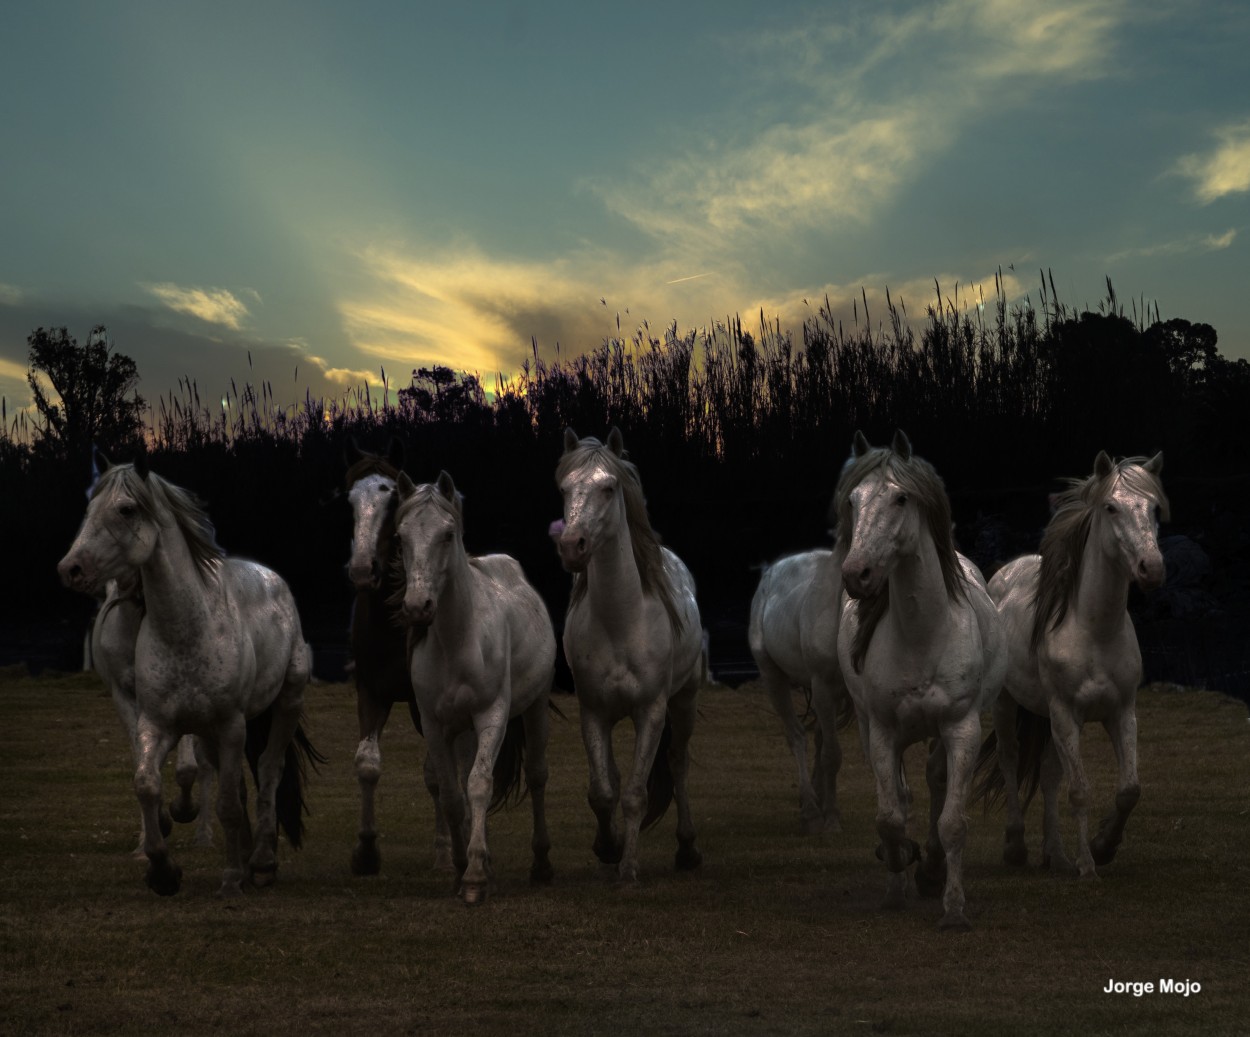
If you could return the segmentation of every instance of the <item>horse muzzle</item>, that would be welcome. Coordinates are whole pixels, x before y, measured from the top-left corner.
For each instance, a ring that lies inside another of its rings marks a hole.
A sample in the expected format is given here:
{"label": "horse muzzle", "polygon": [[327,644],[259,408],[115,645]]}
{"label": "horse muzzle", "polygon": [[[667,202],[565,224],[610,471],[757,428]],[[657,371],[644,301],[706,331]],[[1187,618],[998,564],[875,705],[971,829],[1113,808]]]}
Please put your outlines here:
{"label": "horse muzzle", "polygon": [[1134,572],[1134,579],[1138,587],[1143,591],[1155,590],[1164,584],[1166,576],[1165,565],[1161,555],[1139,559]]}
{"label": "horse muzzle", "polygon": [[875,596],[880,590],[882,583],[882,571],[879,567],[864,565],[848,558],[842,568],[842,580],[845,591],[853,599],[861,599]]}
{"label": "horse muzzle", "polygon": [[94,594],[99,582],[98,578],[91,570],[91,566],[87,566],[67,555],[57,566],[57,571],[63,585],[67,588],[80,593]]}
{"label": "horse muzzle", "polygon": [[365,591],[378,589],[381,581],[376,560],[372,560],[368,563],[350,562],[347,568],[348,578],[357,590]]}
{"label": "horse muzzle", "polygon": [[565,529],[558,537],[554,537],[563,568],[568,572],[577,573],[584,571],[588,564],[591,552],[586,538],[578,534],[576,530],[570,531]]}
{"label": "horse muzzle", "polygon": [[427,627],[432,623],[435,613],[435,603],[433,599],[428,597],[423,599],[418,598],[412,599],[405,597],[402,610],[405,621],[411,626]]}

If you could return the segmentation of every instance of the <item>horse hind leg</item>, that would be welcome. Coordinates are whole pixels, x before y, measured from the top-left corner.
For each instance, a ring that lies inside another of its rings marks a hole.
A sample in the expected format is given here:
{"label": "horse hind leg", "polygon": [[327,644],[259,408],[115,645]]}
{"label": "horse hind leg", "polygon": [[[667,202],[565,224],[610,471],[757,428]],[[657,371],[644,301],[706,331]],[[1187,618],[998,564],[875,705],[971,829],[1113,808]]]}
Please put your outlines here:
{"label": "horse hind leg", "polygon": [[689,746],[695,724],[697,684],[670,699],[668,706],[668,720],[671,725],[670,766],[674,782],[674,796],[678,811],[677,834],[678,847],[675,857],[675,868],[679,871],[695,870],[702,865],[702,855],[695,845],[695,831],[688,796],[688,779],[690,759]]}
{"label": "horse hind leg", "polygon": [[1018,720],[1021,715],[1020,708],[1008,692],[1002,691],[996,700],[992,709],[997,745],[999,770],[1002,776],[1007,817],[1004,838],[1003,861],[1010,866],[1022,866],[1028,863],[1028,851],[1024,836],[1024,821],[1019,789],[1020,742],[1018,732]]}
{"label": "horse hind leg", "polygon": [[823,825],[823,810],[809,771],[807,752],[807,733],[804,724],[795,711],[790,680],[765,657],[759,663],[762,677],[774,710],[782,723],[785,740],[797,766],[800,818],[804,831],[811,833],[819,831]]}
{"label": "horse hind leg", "polygon": [[1065,852],[1060,829],[1060,818],[1058,801],[1063,772],[1056,745],[1051,741],[1046,746],[1042,754],[1040,784],[1043,797],[1043,835],[1042,866],[1056,875],[1075,875],[1078,871]]}
{"label": "horse hind leg", "polygon": [[842,831],[841,818],[837,795],[837,779],[843,757],[838,732],[840,706],[850,702],[844,687],[818,679],[812,682],[812,705],[817,719],[813,779],[818,817],[806,827],[810,833],[817,834],[824,832],[837,833]]}
{"label": "horse hind leg", "polygon": [[1103,722],[1116,756],[1119,772],[1119,777],[1113,809],[1102,820],[1098,833],[1090,840],[1090,851],[1096,866],[1103,866],[1111,862],[1122,840],[1124,829],[1129,816],[1140,798],[1140,788],[1136,760],[1136,721],[1134,711],[1128,710]]}
{"label": "horse hind leg", "polygon": [[527,788],[531,800],[533,821],[531,883],[541,885],[550,885],[554,878],[554,871],[549,858],[551,843],[546,820],[545,793],[549,771],[547,757],[550,728],[548,709],[548,696],[543,694],[525,711],[524,720],[527,751],[524,763]]}
{"label": "horse hind leg", "polygon": [[929,804],[930,822],[925,857],[917,869],[915,877],[918,892],[922,897],[933,898],[942,895],[947,881],[947,865],[946,856],[940,833],[940,821],[945,808],[948,792],[948,762],[946,748],[940,739],[932,739],[929,745],[926,766],[926,777],[929,790]]}

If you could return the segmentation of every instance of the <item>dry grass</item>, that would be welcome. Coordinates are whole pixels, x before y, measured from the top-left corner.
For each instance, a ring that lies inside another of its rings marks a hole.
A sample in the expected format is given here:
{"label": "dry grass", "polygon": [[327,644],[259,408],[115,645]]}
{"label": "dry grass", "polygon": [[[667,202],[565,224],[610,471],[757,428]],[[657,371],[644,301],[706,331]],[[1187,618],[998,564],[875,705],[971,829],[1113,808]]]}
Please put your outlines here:
{"label": "dry grass", "polygon": [[[181,894],[164,901],[144,889],[141,863],[129,858],[138,826],[125,743],[108,699],[89,675],[35,680],[0,674],[0,922],[0,1030],[8,1034],[167,1031],[181,1034],[446,1033],[1102,1033],[1127,1027],[1162,1034],[1232,1032],[1244,1024],[1250,929],[1246,904],[1250,759],[1245,706],[1214,694],[1144,692],[1139,706],[1143,795],[1118,858],[1097,884],[1056,880],[1034,869],[1010,871],[998,862],[1002,816],[973,815],[966,878],[973,933],[937,934],[938,904],[916,900],[901,914],[878,912],[885,876],[873,856],[873,796],[858,750],[848,745],[842,790],[845,833],[822,840],[800,835],[793,772],[760,689],[705,691],[691,789],[706,863],[700,875],[673,874],[673,815],[644,837],[642,886],[622,891],[606,880],[589,850],[592,831],[575,703],[562,702],[570,721],[555,723],[549,800],[557,880],[549,890],[528,887],[528,806],[492,819],[497,888],[487,905],[470,911],[450,896],[450,879],[430,870],[430,809],[420,778],[421,743],[397,710],[386,738],[379,810],[384,839],[381,877],[354,879],[347,866],[357,818],[354,698],[345,685],[317,685],[308,697],[313,739],[331,759],[313,785],[309,839],[299,854],[283,847],[278,885],[231,903],[217,900],[220,852],[193,849],[188,830],[178,830],[173,847],[186,872]],[[1102,994],[1109,980],[1193,979],[1203,986],[1193,997]],[[1098,729],[1087,741],[1100,805],[1113,782],[1107,742]]]}

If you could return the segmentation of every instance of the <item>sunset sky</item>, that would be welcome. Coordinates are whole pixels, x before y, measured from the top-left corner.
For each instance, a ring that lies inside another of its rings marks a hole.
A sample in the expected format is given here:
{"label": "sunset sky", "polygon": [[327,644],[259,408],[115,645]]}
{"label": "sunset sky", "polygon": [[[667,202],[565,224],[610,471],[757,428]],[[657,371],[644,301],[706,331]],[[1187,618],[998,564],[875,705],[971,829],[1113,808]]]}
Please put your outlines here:
{"label": "sunset sky", "polygon": [[190,374],[208,397],[249,376],[271,378],[277,394],[340,393],[385,371],[402,386],[414,367],[439,363],[484,374],[515,371],[531,349],[578,351],[642,323],[697,328],[736,313],[797,327],[825,297],[848,318],[862,288],[872,304],[888,287],[918,325],[937,282],[964,301],[1002,267],[1012,299],[1036,292],[1041,268],[1051,269],[1062,301],[1095,307],[1110,275],[1122,299],[1157,301],[1161,314],[1214,324],[1225,355],[1250,358],[1250,4],[1183,0],[940,0],[922,3],[721,0],[715,3],[185,3],[123,1],[8,4],[0,18],[0,384],[10,415],[28,402],[26,337],[35,326],[66,326],[81,340],[99,323],[138,364],[149,401]]}

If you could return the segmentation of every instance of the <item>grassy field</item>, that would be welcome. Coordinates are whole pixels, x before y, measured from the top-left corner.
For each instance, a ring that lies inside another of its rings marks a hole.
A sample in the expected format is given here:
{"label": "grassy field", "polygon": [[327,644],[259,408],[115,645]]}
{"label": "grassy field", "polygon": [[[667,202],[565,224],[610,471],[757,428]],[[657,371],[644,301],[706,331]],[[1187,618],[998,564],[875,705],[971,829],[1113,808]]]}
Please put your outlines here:
{"label": "grassy field", "polygon": [[[345,685],[314,685],[308,701],[310,735],[330,760],[311,784],[310,835],[299,853],[282,844],[278,884],[234,902],[219,901],[220,849],[192,848],[189,828],[176,831],[172,847],[186,874],[178,896],[159,899],[142,884],[143,863],[130,858],[138,827],[127,746],[109,700],[91,675],[32,679],[13,671],[0,676],[0,1029],[4,1033],[432,1034],[459,1032],[530,1034],[1111,1033],[1126,1029],[1159,1034],[1244,1032],[1250,1001],[1250,732],[1244,704],[1210,693],[1143,692],[1139,705],[1143,794],[1118,857],[1097,883],[1055,879],[1033,867],[1014,872],[999,863],[1003,819],[973,812],[965,875],[973,933],[938,934],[939,903],[913,900],[904,913],[879,913],[885,873],[873,855],[874,796],[857,747],[848,744],[841,787],[845,832],[821,839],[800,835],[792,765],[760,688],[706,689],[691,792],[705,865],[698,874],[672,872],[674,813],[644,837],[641,886],[622,890],[606,879],[590,851],[592,828],[575,702],[560,700],[569,720],[554,723],[549,801],[556,883],[548,889],[528,886],[529,804],[494,817],[490,833],[498,880],[491,901],[471,910],[452,897],[449,877],[431,870],[431,809],[419,775],[423,746],[398,710],[387,733],[379,805],[384,872],[378,878],[353,878],[348,865],[358,814],[354,693]],[[1110,751],[1099,727],[1086,740],[1100,813],[1114,785]],[[1102,993],[1111,980],[1200,982],[1192,995]],[[1028,820],[1035,860],[1039,823],[1036,805]],[[924,770],[913,754],[908,768],[916,782]]]}

